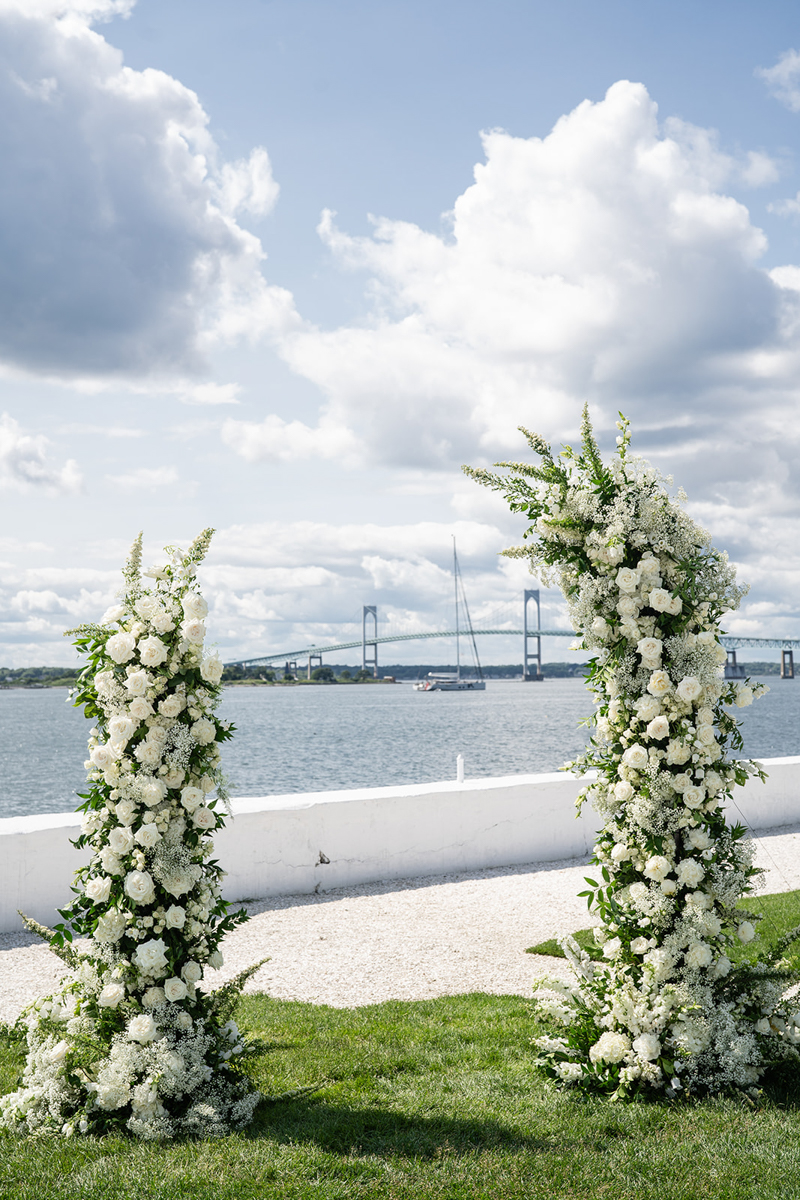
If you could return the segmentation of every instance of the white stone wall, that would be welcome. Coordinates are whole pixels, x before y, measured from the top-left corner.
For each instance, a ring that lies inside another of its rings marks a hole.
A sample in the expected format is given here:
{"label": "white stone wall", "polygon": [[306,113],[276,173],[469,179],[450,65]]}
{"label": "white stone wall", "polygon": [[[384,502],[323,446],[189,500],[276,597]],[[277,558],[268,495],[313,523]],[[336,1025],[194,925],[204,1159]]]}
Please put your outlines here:
{"label": "white stone wall", "polygon": [[[216,856],[228,873],[224,894],[232,900],[309,892],[373,881],[588,856],[597,824],[590,810],[576,820],[573,802],[583,782],[558,773],[234,800],[234,818],[218,836]],[[0,819],[0,932],[22,928],[18,908],[49,925],[57,920],[56,909],[69,901],[73,872],[85,857],[69,844],[79,831],[80,819],[75,813]],[[768,782],[751,781],[739,790],[728,818],[761,830],[800,822],[800,757],[767,760]]]}

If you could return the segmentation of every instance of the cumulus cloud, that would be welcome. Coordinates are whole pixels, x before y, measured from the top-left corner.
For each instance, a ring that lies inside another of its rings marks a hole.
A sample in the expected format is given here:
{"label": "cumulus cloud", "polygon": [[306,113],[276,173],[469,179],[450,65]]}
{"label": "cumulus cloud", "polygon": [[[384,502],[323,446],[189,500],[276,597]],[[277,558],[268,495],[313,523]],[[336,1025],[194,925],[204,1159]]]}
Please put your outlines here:
{"label": "cumulus cloud", "polygon": [[184,403],[209,406],[224,404],[240,404],[238,397],[241,390],[240,386],[235,383],[219,384],[210,382],[208,383],[198,384],[183,390],[182,399]]}
{"label": "cumulus cloud", "polygon": [[83,478],[76,461],[71,458],[59,467],[51,463],[49,449],[51,442],[43,435],[33,435],[25,432],[17,421],[8,414],[4,412],[0,417],[0,486],[24,491],[30,488],[39,488],[58,493],[79,493],[83,487]]}
{"label": "cumulus cloud", "polygon": [[789,49],[781,55],[777,63],[772,68],[757,68],[755,74],[765,82],[771,94],[793,112],[800,112],[800,53],[793,49]]}
{"label": "cumulus cloud", "polygon": [[152,492],[178,483],[180,478],[177,468],[173,466],[164,466],[155,468],[141,467],[116,475],[109,475],[105,477],[117,487],[130,492],[143,491]]}
{"label": "cumulus cloud", "polygon": [[366,272],[370,279],[370,320],[328,331],[306,327],[286,334],[281,350],[293,368],[326,393],[326,419],[353,432],[371,456],[390,463],[435,466],[483,453],[503,453],[516,443],[515,426],[523,422],[562,438],[586,398],[609,417],[621,404],[650,423],[666,410],[742,411],[757,393],[793,378],[799,364],[784,330],[796,319],[796,297],[758,265],[767,243],[743,204],[723,190],[725,184],[766,182],[775,170],[768,158],[726,156],[711,133],[673,119],[659,126],[656,106],[641,84],[619,82],[597,103],[583,102],[545,137],[521,138],[497,129],[484,135],[485,162],[475,168],[475,182],[454,202],[450,236],[435,235],[407,222],[376,218],[373,237],[352,237],[338,229],[331,213],[324,214],[319,232],[342,267]]}
{"label": "cumulus cloud", "polygon": [[270,415],[260,422],[252,422],[229,419],[222,426],[222,441],[248,461],[290,461],[312,457],[332,459],[351,459],[357,455],[358,441],[349,429],[333,420],[322,418],[317,426],[312,427],[298,420],[287,421],[276,415]]}
{"label": "cumulus cloud", "polygon": [[88,22],[129,10],[130,4],[93,2],[16,4],[3,0],[0,4],[0,145],[3,179],[0,195],[0,360],[13,368],[62,379],[127,379],[191,377],[203,369],[204,355],[222,341],[284,327],[297,321],[289,293],[266,285],[260,269],[264,255],[259,239],[236,223],[237,211],[262,216],[274,204],[278,191],[265,149],[255,149],[248,160],[225,164],[208,130],[208,119],[195,93],[161,70],[134,71]]}

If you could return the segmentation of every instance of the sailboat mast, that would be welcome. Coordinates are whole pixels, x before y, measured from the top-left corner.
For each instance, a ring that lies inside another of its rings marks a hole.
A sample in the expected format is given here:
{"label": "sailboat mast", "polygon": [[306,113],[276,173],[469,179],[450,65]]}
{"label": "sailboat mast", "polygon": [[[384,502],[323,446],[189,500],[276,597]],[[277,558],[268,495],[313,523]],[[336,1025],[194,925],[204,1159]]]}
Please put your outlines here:
{"label": "sailboat mast", "polygon": [[457,680],[460,680],[460,651],[459,628],[459,608],[458,585],[458,566],[456,550],[456,539],[453,535],[453,552],[454,564],[453,568],[454,584],[455,611],[456,635]]}

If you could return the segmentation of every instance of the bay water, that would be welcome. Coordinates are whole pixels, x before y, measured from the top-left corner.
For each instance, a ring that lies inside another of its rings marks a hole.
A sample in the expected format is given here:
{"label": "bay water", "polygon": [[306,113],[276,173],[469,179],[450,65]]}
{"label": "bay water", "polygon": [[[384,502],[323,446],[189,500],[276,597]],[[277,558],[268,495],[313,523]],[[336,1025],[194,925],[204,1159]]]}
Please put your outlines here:
{"label": "bay water", "polygon": [[[223,764],[234,797],[256,796],[455,780],[457,754],[464,755],[466,779],[557,770],[583,748],[587,731],[578,723],[593,711],[583,680],[571,678],[524,684],[518,681],[488,680],[486,692],[416,693],[409,684],[390,684],[227,688],[218,714],[238,727],[234,739],[223,746]],[[66,689],[8,689],[0,689],[0,817],[71,811],[85,780],[86,741],[91,725],[67,700]],[[739,710],[747,757],[765,758],[800,754],[800,682],[767,677],[771,691],[749,709]]]}

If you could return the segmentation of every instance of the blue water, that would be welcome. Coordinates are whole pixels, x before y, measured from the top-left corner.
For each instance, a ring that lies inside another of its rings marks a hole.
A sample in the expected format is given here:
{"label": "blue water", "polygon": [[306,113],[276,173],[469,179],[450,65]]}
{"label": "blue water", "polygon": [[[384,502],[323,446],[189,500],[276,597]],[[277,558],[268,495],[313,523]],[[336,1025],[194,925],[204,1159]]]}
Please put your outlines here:
{"label": "blue water", "polygon": [[[237,736],[223,747],[223,762],[234,796],[255,796],[455,779],[456,755],[464,755],[466,778],[556,770],[581,750],[586,732],[577,723],[593,710],[582,679],[561,679],[537,684],[490,680],[484,693],[415,693],[409,684],[349,686],[227,688],[219,714],[237,724]],[[79,711],[65,704],[66,689],[0,689],[0,817],[74,809],[85,778],[86,741],[90,725]],[[746,755],[759,758],[800,754],[800,682],[769,677],[770,694],[740,714]]]}

